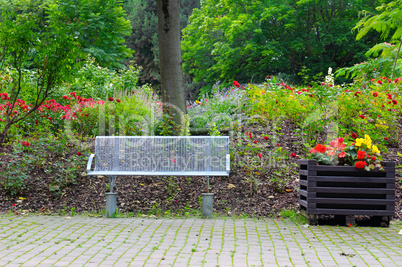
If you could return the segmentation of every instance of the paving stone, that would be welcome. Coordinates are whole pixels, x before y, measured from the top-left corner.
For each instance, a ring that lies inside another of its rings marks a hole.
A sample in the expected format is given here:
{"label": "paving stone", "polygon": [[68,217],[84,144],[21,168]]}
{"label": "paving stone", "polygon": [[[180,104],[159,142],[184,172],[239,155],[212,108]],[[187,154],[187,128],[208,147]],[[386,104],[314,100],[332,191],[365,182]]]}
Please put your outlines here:
{"label": "paving stone", "polygon": [[0,266],[113,266],[202,266],[288,266],[397,266],[402,261],[401,250],[402,236],[397,234],[401,228],[402,224],[391,224],[390,228],[319,226],[302,227],[286,220],[222,219],[164,219],[122,218],[110,219],[75,216],[68,220],[61,217],[31,216],[23,217],[7,215],[0,215]]}

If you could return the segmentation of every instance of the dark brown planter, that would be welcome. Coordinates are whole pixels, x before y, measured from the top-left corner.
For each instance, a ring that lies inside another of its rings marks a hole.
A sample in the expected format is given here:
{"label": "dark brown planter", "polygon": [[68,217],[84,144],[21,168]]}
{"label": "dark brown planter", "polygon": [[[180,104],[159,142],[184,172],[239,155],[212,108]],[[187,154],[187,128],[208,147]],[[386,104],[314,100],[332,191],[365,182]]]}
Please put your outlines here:
{"label": "dark brown planter", "polygon": [[300,195],[299,202],[301,211],[308,219],[310,224],[317,224],[317,215],[332,215],[343,218],[342,224],[354,224],[355,215],[365,215],[370,216],[374,222],[380,221],[381,226],[389,226],[390,219],[394,216],[395,210],[395,162],[383,162],[384,172],[377,169],[369,172],[364,170],[360,170],[352,166],[339,166],[317,165],[316,160],[300,160],[300,167],[299,171],[300,181]]}

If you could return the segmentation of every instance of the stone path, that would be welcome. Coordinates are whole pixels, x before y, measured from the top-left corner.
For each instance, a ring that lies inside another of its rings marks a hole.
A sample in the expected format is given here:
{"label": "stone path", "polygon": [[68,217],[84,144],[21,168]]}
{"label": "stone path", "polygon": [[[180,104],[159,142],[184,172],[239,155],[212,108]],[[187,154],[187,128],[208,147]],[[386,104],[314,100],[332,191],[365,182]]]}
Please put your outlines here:
{"label": "stone path", "polygon": [[0,266],[326,266],[402,266],[402,235],[398,234],[402,227],[401,223],[392,225],[388,228],[363,227],[309,226],[298,225],[286,220],[271,219],[266,220],[248,219],[200,219],[196,218],[182,219],[116,218],[112,219],[81,216],[68,217],[38,216],[22,216],[0,215]]}

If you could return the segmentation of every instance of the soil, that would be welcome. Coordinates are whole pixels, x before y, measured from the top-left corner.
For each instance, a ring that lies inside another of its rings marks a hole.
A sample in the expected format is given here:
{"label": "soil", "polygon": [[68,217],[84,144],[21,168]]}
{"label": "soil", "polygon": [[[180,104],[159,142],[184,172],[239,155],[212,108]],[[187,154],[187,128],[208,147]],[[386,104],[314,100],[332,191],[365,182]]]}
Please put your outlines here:
{"label": "soil", "polygon": [[[298,180],[298,160],[304,156],[299,142],[297,142],[298,137],[293,133],[295,127],[287,121],[282,127],[281,131],[284,135],[280,139],[280,145],[288,151],[296,153],[298,157],[289,159],[294,164],[281,191],[269,178],[269,172],[258,178],[259,182],[256,192],[247,180],[245,172],[239,168],[232,169],[229,177],[210,177],[210,192],[214,193],[214,214],[229,216],[240,216],[259,217],[278,216],[283,209],[298,211],[299,207]],[[84,171],[74,182],[61,190],[49,191],[49,180],[52,174],[37,171],[37,175],[31,175],[27,180],[27,188],[19,195],[11,195],[4,192],[0,192],[0,213],[13,212],[17,214],[26,213],[57,214],[80,213],[101,214],[105,207],[105,195],[108,191],[108,182],[107,177],[87,177]],[[200,213],[200,201],[201,193],[206,192],[205,177],[153,177],[149,176],[133,177],[120,176],[116,179],[114,190],[117,194],[118,212],[123,213],[165,215],[183,215]],[[395,178],[396,192],[396,207],[394,219],[402,220],[402,187],[401,168],[399,167]],[[401,165],[401,158],[397,154],[399,148],[389,147],[389,154],[383,155],[384,159],[396,161],[396,165]],[[8,162],[12,149],[11,145],[0,147],[0,163]],[[261,135],[265,133],[263,129],[253,129],[255,138],[260,142],[264,141]],[[0,171],[5,170],[6,164],[1,164]]]}

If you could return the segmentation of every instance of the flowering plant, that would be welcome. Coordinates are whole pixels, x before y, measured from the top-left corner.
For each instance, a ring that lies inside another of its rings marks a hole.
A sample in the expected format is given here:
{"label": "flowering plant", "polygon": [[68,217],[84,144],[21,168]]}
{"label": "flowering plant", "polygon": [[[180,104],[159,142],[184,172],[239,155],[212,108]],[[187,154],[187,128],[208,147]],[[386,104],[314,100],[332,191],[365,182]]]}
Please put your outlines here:
{"label": "flowering plant", "polygon": [[373,170],[375,168],[383,169],[381,164],[382,158],[379,150],[376,145],[372,145],[372,141],[369,135],[365,135],[365,138],[357,138],[352,133],[352,137],[357,139],[348,146],[342,137],[331,141],[329,146],[319,144],[309,151],[312,159],[316,159],[319,164],[328,165],[341,165],[354,166],[359,169],[363,169],[367,171]]}

